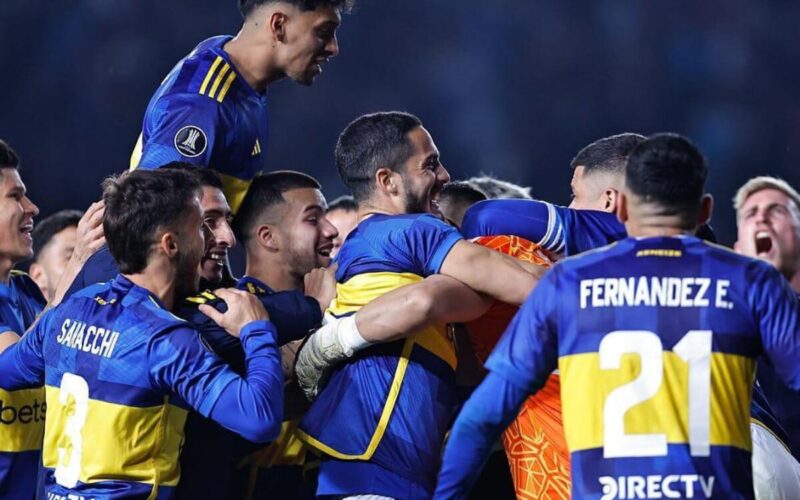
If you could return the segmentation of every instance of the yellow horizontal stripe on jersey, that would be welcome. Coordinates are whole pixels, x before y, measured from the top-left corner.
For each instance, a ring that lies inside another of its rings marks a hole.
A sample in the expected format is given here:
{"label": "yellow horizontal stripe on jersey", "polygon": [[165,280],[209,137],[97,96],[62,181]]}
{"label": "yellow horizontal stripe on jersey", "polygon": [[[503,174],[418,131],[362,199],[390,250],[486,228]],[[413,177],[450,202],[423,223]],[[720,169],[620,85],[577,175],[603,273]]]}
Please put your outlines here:
{"label": "yellow horizontal stripe on jersey", "polygon": [[[337,296],[332,303],[329,311],[333,314],[338,316],[354,312],[372,300],[403,286],[420,282],[424,278],[412,273],[375,272],[361,274],[353,277],[345,283],[337,285]],[[445,325],[433,325],[423,329],[411,337],[415,344],[431,352],[444,361],[455,371],[457,361],[453,342],[448,338]]]}
{"label": "yellow horizontal stripe on jersey", "polygon": [[233,213],[236,214],[253,180],[246,180],[220,173],[223,185],[223,190]]}
{"label": "yellow horizontal stripe on jersey", "polygon": [[225,76],[230,69],[230,64],[225,63],[219,71],[209,92],[208,91],[208,96],[215,99],[215,94]]}
{"label": "yellow horizontal stripe on jersey", "polygon": [[[620,368],[616,370],[600,370],[598,353],[594,352],[560,357],[559,364],[565,435],[570,452],[603,447],[603,410],[606,399],[612,391],[636,379],[640,373],[640,356],[626,353],[621,359]],[[751,391],[756,363],[750,358],[726,353],[712,352],[711,359],[710,445],[732,446],[751,451],[751,442],[749,428]],[[669,444],[688,443],[688,364],[672,352],[666,350],[663,354],[664,374],[661,385],[655,396],[630,408],[624,416],[626,434],[665,434]]]}
{"label": "yellow horizontal stripe on jersey", "polygon": [[223,58],[221,56],[217,56],[208,71],[203,81],[199,90],[199,94],[205,94],[208,85],[212,77],[215,73],[218,66],[223,62]]}
{"label": "yellow horizontal stripe on jersey", "polygon": [[[455,370],[456,364],[456,355],[453,343],[447,338],[445,325],[432,325],[406,338],[400,356],[377,426],[365,450],[359,454],[347,454],[333,448],[301,430],[297,431],[298,436],[312,447],[332,457],[344,460],[369,460],[374,454],[384,435],[401,390],[413,349],[418,346],[431,352]],[[352,277],[347,282],[337,284],[337,296],[327,311],[338,316],[355,312],[371,301],[403,286],[420,282],[424,278],[412,273],[374,272],[360,274]]]}
{"label": "yellow horizontal stripe on jersey", "polygon": [[[150,407],[135,407],[89,399],[86,419],[80,430],[83,444],[79,480],[85,483],[93,483],[111,480],[120,480],[168,486],[177,486],[180,472],[178,465],[179,454],[187,411],[169,404]],[[43,465],[48,468],[56,468],[59,464],[59,448],[69,450],[73,446],[68,433],[68,421],[74,414],[74,400],[69,399],[66,405],[59,402],[59,388],[46,386],[48,410],[44,436]],[[69,460],[71,453],[63,453],[65,462]]]}
{"label": "yellow horizontal stripe on jersey", "polygon": [[216,98],[218,102],[222,103],[224,99],[231,86],[232,82],[236,79],[236,75],[235,71],[231,71],[226,80],[224,84]]}
{"label": "yellow horizontal stripe on jersey", "polygon": [[45,413],[46,408],[44,391],[42,387],[38,388],[7,391],[0,389],[0,452],[21,452],[41,449],[44,431]]}

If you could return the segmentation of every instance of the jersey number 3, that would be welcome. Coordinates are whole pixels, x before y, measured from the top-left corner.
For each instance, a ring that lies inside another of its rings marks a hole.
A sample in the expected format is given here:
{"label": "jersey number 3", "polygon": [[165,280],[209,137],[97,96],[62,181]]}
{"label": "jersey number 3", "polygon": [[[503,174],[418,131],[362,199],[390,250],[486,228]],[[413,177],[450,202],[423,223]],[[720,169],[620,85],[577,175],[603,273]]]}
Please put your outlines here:
{"label": "jersey number 3", "polygon": [[[663,362],[664,358],[663,348],[660,337],[651,331],[614,331],[603,337],[599,347],[600,368],[604,370],[619,369],[623,355],[631,353],[639,356],[641,369],[638,377],[632,381],[615,389],[608,395],[603,408],[604,438],[604,458],[667,456],[667,436],[662,433],[640,434],[626,434],[624,419],[626,412],[633,407],[655,396],[662,384],[664,376]],[[710,432],[710,399],[712,332],[708,330],[691,330],[673,347],[672,352],[688,364],[688,413],[690,454],[694,456],[710,456],[709,436]]]}
{"label": "jersey number 3", "polygon": [[87,415],[89,396],[87,380],[77,375],[64,372],[59,391],[59,403],[64,407],[73,406],[74,410],[68,411],[64,432],[70,443],[64,447],[58,446],[58,461],[55,473],[55,479],[58,484],[67,488],[74,488],[78,483],[81,469],[82,449],[82,431]]}

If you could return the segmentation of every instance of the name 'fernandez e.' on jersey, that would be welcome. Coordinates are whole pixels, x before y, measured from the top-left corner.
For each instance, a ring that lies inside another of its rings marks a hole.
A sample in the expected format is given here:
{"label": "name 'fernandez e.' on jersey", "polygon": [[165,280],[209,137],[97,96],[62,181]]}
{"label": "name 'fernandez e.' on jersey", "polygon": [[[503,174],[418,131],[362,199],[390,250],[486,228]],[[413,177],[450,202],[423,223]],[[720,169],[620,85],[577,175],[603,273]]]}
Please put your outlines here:
{"label": "name 'fernandez e.' on jersey", "polygon": [[[487,362],[490,383],[477,389],[475,397],[491,392],[502,397],[502,419],[510,419],[526,394],[537,391],[556,367],[561,377],[564,428],[571,459],[572,497],[608,500],[642,498],[754,498],[751,461],[750,408],[756,358],[765,355],[788,386],[800,390],[800,305],[786,282],[773,267],[693,237],[632,238],[564,261],[547,273],[523,306]],[[458,468],[475,457],[454,458],[464,452],[448,449],[437,492],[445,496],[466,480]],[[461,441],[458,429],[450,439]]]}

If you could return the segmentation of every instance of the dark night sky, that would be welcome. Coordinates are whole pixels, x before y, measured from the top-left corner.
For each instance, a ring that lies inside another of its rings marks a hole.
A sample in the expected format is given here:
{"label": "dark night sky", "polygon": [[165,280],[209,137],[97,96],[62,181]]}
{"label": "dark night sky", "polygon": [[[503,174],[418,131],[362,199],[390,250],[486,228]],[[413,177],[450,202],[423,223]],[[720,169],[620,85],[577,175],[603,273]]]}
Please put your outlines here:
{"label": "dark night sky", "polygon": [[[752,175],[775,174],[800,187],[800,45],[795,34],[800,21],[800,3],[788,1],[713,0],[709,1],[534,0],[361,0],[355,13],[345,18],[339,35],[341,52],[310,89],[285,81],[271,87],[271,133],[267,169],[299,169],[320,177],[329,199],[344,192],[333,167],[332,150],[339,131],[360,113],[385,109],[404,109],[420,116],[432,132],[453,179],[486,172],[531,186],[536,196],[559,203],[569,203],[569,161],[582,146],[600,137],[625,131],[646,133],[675,130],[696,140],[712,165],[709,189],[718,201],[713,222],[724,244],[735,239],[734,215],[729,202],[737,187]],[[10,142],[24,159],[23,177],[44,215],[64,207],[84,208],[99,195],[99,182],[104,176],[126,168],[148,98],[171,67],[205,37],[237,31],[240,19],[233,0],[78,0],[3,0],[0,4],[0,136]]]}

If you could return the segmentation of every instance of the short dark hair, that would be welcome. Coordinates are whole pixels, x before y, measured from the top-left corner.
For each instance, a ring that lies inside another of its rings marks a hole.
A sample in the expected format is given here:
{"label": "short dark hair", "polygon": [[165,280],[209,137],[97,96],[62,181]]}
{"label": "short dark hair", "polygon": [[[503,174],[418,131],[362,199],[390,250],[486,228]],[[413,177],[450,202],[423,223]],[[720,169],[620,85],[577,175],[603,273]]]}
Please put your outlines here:
{"label": "short dark hair", "polygon": [[353,197],[349,195],[344,195],[337,198],[328,204],[326,212],[330,212],[336,210],[343,210],[348,212],[357,211],[358,205],[355,201]]}
{"label": "short dark hair", "polygon": [[245,19],[258,7],[272,3],[286,3],[297,7],[302,11],[311,11],[320,8],[331,7],[344,10],[346,12],[350,12],[356,0],[238,0],[238,4],[241,15]]}
{"label": "short dark hair", "polygon": [[34,260],[38,259],[40,252],[51,240],[54,236],[69,227],[77,227],[83,213],[77,210],[61,210],[45,218],[36,224],[32,233],[33,244]]}
{"label": "short dark hair", "polygon": [[490,175],[484,174],[480,176],[470,178],[466,182],[486,195],[488,199],[532,199],[530,192],[531,188],[522,186],[496,178]]}
{"label": "short dark hair", "polygon": [[290,190],[304,188],[321,189],[320,183],[312,177],[301,172],[285,170],[272,172],[258,175],[254,178],[244,198],[234,221],[233,228],[237,239],[247,244],[253,230],[261,221],[264,215],[277,205],[285,202],[284,193]]}
{"label": "short dark hair", "polygon": [[442,189],[439,195],[439,200],[454,203],[461,203],[469,205],[488,199],[487,195],[481,190],[475,187],[467,181],[453,181],[445,184]]}
{"label": "short dark hair", "polygon": [[414,153],[406,135],[412,130],[423,125],[416,116],[404,112],[392,111],[362,115],[347,125],[338,138],[335,150],[335,162],[342,181],[351,191],[355,201],[359,203],[369,198],[373,191],[375,182],[374,175],[381,168],[389,168],[395,171]]}
{"label": "short dark hair", "polygon": [[628,161],[625,176],[626,187],[634,194],[643,198],[645,202],[657,204],[675,214],[684,215],[688,218],[696,214],[705,191],[705,183],[708,173],[707,163],[701,152],[688,138],[672,133],[660,133],[649,137],[635,148]]}
{"label": "short dark hair", "polygon": [[196,176],[201,186],[207,186],[223,190],[223,185],[220,174],[216,171],[207,167],[195,165],[187,162],[179,161],[173,161],[158,168],[165,168],[182,170],[187,171]]}
{"label": "short dark hair", "polygon": [[106,241],[110,251],[122,273],[129,274],[141,272],[147,265],[151,247],[160,231],[174,228],[185,215],[191,199],[201,194],[201,186],[197,176],[189,171],[171,168],[151,170],[138,169],[106,179],[103,183],[103,198],[106,204],[103,225]]}
{"label": "short dark hair", "polygon": [[7,168],[19,169],[20,160],[17,154],[14,150],[8,143],[1,139],[0,140],[0,169]]}
{"label": "short dark hair", "polygon": [[620,175],[624,175],[625,167],[629,157],[637,146],[647,139],[644,135],[632,133],[624,133],[597,140],[581,149],[570,163],[572,169],[582,165],[585,169],[585,173],[603,172]]}

